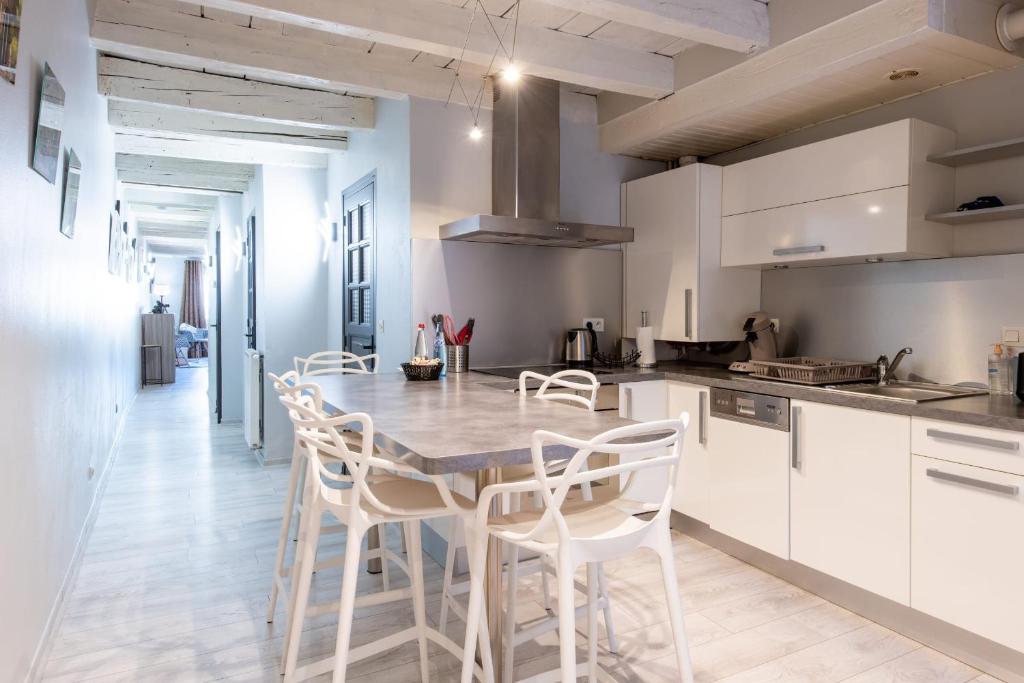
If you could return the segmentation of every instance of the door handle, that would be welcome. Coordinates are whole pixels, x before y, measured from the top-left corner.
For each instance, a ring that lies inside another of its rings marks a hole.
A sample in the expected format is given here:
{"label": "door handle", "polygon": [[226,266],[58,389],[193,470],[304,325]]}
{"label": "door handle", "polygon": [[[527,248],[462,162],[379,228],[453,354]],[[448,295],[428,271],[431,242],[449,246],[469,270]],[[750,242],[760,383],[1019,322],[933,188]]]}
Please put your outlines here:
{"label": "door handle", "polygon": [[684,294],[685,306],[685,327],[684,332],[687,339],[692,338],[692,325],[693,289],[686,289]]}
{"label": "door handle", "polygon": [[698,441],[700,445],[706,445],[707,441],[707,430],[705,410],[707,406],[707,392],[701,391],[699,394],[699,402],[698,409],[699,413],[698,426]]}
{"label": "door handle", "polygon": [[790,428],[791,464],[792,469],[799,471],[801,467],[799,436],[799,418],[801,411],[800,406],[791,406]]}
{"label": "door handle", "polygon": [[803,254],[824,252],[826,248],[825,245],[819,245],[808,245],[792,247],[777,248],[773,249],[773,255],[778,256],[782,256]]}
{"label": "door handle", "polygon": [[936,469],[930,468],[926,470],[926,475],[932,478],[982,489],[988,491],[1014,496],[1018,495],[1019,491],[1019,487],[1012,485],[1007,485],[946,472]]}
{"label": "door handle", "polygon": [[933,438],[963,443],[964,444],[980,446],[1010,451],[1020,451],[1020,443],[1016,441],[1011,441],[995,439],[953,432],[937,429],[930,428],[926,430],[926,435]]}
{"label": "door handle", "polygon": [[623,390],[625,398],[625,417],[628,419],[633,419],[633,391],[632,387],[624,387]]}

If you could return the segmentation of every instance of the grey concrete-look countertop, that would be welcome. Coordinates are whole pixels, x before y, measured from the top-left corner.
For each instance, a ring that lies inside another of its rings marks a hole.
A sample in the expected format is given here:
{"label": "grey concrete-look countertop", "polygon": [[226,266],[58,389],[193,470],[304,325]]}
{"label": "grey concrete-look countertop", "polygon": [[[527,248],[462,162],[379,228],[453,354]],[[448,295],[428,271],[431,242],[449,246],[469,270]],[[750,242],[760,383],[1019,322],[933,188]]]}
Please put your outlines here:
{"label": "grey concrete-look countertop", "polygon": [[[568,436],[589,439],[604,431],[635,423],[612,412],[591,412],[578,407],[531,399],[522,400],[491,377],[474,373],[452,374],[440,381],[410,382],[400,372],[372,375],[317,376],[309,380],[320,385],[326,409],[330,412],[348,414],[364,411],[372,417],[377,445],[425,474],[436,475],[531,463],[531,438],[534,431],[544,429]],[[559,459],[571,456],[575,450],[562,447],[545,447],[545,459]]]}
{"label": "grey concrete-look countertop", "polygon": [[731,372],[724,368],[676,363],[662,363],[656,369],[624,368],[600,368],[608,373],[599,375],[599,380],[605,384],[614,384],[665,379],[705,386],[725,388],[848,407],[1017,431],[1024,431],[1024,404],[1010,396],[986,395],[915,403],[844,393],[823,388],[753,378],[744,374]]}

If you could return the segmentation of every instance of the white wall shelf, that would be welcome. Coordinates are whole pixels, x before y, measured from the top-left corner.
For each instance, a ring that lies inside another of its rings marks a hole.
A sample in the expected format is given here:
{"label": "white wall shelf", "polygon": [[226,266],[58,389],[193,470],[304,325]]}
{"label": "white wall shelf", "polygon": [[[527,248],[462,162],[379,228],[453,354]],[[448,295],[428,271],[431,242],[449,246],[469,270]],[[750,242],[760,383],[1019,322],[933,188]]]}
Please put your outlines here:
{"label": "white wall shelf", "polygon": [[967,211],[957,211],[927,215],[925,220],[952,225],[958,225],[974,223],[1024,218],[1024,204],[1015,204]]}
{"label": "white wall shelf", "polygon": [[1020,156],[1024,156],[1024,137],[1009,140],[974,146],[934,155],[928,157],[928,161],[952,167],[982,163]]}

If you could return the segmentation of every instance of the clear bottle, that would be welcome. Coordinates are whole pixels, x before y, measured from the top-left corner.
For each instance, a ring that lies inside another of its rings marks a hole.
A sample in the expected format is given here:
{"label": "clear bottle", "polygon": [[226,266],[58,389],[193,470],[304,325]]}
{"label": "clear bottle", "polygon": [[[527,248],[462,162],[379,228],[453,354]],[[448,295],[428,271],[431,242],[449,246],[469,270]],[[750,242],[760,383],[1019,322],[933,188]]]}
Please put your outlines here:
{"label": "clear bottle", "polygon": [[[438,320],[435,324],[433,347],[433,358],[440,360],[443,365],[446,360],[446,347],[444,337],[442,330],[442,323]],[[443,377],[446,375],[446,367],[442,365],[440,376]]]}
{"label": "clear bottle", "polygon": [[413,353],[413,358],[419,358],[426,359],[430,357],[425,336],[425,323],[419,323],[417,330]]}
{"label": "clear bottle", "polygon": [[988,371],[989,389],[991,394],[1000,395],[1007,395],[1011,393],[1010,369],[1009,359],[1005,355],[1001,344],[995,344],[991,353],[988,359]]}

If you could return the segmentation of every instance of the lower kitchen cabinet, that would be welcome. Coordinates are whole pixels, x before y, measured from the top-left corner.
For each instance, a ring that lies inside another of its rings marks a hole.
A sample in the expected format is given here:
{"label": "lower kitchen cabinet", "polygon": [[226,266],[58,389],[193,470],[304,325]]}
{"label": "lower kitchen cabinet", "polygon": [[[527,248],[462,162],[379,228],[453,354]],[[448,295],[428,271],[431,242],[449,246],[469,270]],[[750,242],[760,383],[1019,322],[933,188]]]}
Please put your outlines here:
{"label": "lower kitchen cabinet", "polygon": [[710,402],[710,388],[677,382],[668,382],[667,388],[668,414],[672,417],[677,417],[684,412],[688,413],[690,418],[689,426],[684,440],[682,458],[678,471],[673,501],[674,510],[706,523],[710,522],[709,507],[710,464],[708,445],[709,434],[708,425]]}
{"label": "lower kitchen cabinet", "polygon": [[[620,417],[642,422],[668,419],[667,381],[663,380],[619,384],[619,405]],[[644,503],[655,504],[660,503],[664,496],[663,472],[655,469],[637,472],[627,498]],[[621,484],[625,485],[628,477],[621,477]],[[639,459],[645,455],[633,456]]]}
{"label": "lower kitchen cabinet", "polygon": [[905,605],[910,605],[910,498],[910,417],[800,401],[791,401],[792,457],[790,475],[790,559]]}
{"label": "lower kitchen cabinet", "polygon": [[912,607],[918,610],[1024,653],[1024,583],[1021,578],[1024,556],[1024,476],[916,455],[913,459],[912,492]]}

